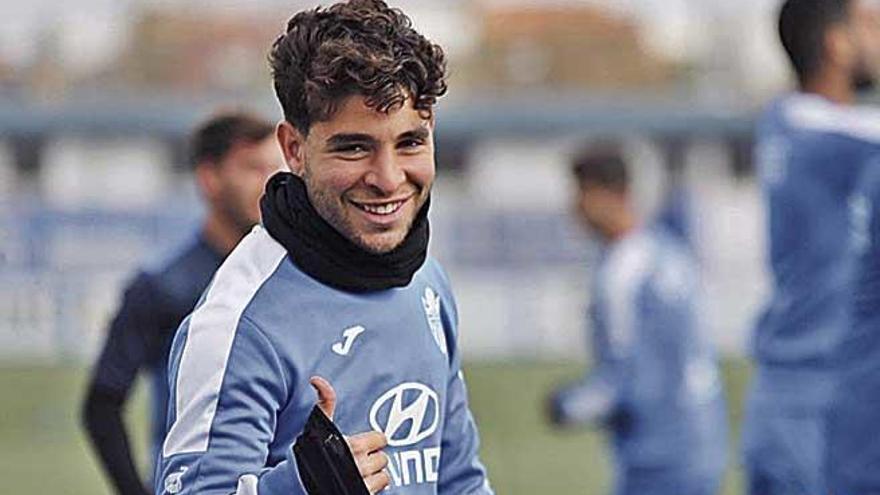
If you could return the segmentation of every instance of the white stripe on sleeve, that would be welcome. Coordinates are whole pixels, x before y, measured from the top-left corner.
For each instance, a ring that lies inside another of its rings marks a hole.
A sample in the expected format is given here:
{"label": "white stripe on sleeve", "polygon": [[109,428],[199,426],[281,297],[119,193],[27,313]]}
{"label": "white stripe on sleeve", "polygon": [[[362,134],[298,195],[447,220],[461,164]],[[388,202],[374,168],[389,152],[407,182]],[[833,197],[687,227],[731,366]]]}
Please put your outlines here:
{"label": "white stripe on sleeve", "polygon": [[606,302],[608,311],[608,335],[611,352],[618,357],[627,352],[635,337],[635,332],[638,291],[649,274],[652,244],[645,233],[639,233],[632,237],[622,240],[620,245],[615,247],[604,270]]}
{"label": "white stripe on sleeve", "polygon": [[176,377],[175,390],[176,419],[170,428],[163,447],[163,456],[168,457],[175,454],[205,452],[208,446],[210,430],[215,414],[224,375],[241,314],[259,289],[286,256],[286,250],[258,226],[244,238],[219,269],[203,303],[195,310],[190,319],[188,334],[182,353]]}

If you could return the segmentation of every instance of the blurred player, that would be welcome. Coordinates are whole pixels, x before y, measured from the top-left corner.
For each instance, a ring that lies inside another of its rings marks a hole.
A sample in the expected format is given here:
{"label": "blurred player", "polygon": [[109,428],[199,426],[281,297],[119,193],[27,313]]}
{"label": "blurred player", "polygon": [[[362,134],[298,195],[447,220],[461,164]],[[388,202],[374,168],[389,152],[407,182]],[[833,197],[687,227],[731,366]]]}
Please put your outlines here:
{"label": "blurred player", "polygon": [[598,423],[610,428],[616,472],[615,495],[712,495],[718,489],[725,465],[727,427],[715,357],[698,321],[698,283],[695,263],[678,233],[671,232],[662,221],[649,226],[641,225],[630,194],[628,170],[619,151],[613,147],[596,147],[575,158],[573,171],[578,182],[577,213],[605,244],[594,277],[590,313],[595,367],[584,379],[555,392],[548,406],[553,422],[563,425]]}
{"label": "blurred player", "polygon": [[457,311],[448,281],[438,262],[427,257],[429,197],[435,174],[433,129],[435,101],[446,92],[444,51],[415,31],[408,16],[378,0],[353,0],[295,14],[274,44],[270,55],[275,91],[285,113],[276,133],[291,173],[279,173],[270,180],[261,202],[263,226],[249,234],[223,263],[200,304],[179,329],[172,348],[170,426],[163,448],[158,494],[241,495],[304,494],[302,460],[293,447],[315,401],[314,385],[322,398],[334,396],[330,383],[339,391],[334,420],[342,432],[358,433],[348,438],[354,461],[370,494],[388,487],[391,494],[492,494],[478,456],[478,435],[467,401],[457,340]]}
{"label": "blurred player", "polygon": [[[828,485],[833,495],[867,495],[880,493],[880,445],[877,440],[877,422],[880,417],[880,360],[880,261],[880,160],[880,109],[862,107],[852,113],[873,143],[873,151],[858,184],[856,195],[849,201],[850,229],[849,245],[852,250],[854,274],[848,327],[837,360],[837,376],[828,427]],[[873,29],[880,29],[880,15],[874,11]]]}
{"label": "blurred player", "polygon": [[136,469],[122,416],[134,379],[141,370],[148,371],[152,391],[151,437],[154,461],[164,437],[168,395],[167,380],[167,357],[174,331],[195,305],[199,297],[223,259],[259,219],[259,198],[268,177],[280,168],[281,158],[271,123],[246,113],[222,113],[203,123],[194,133],[192,139],[192,157],[198,187],[207,207],[207,214],[199,229],[188,242],[139,272],[128,285],[120,307],[111,325],[102,351],[93,372],[83,410],[83,420],[86,430],[107,474],[118,493],[128,495],[149,493]]}
{"label": "blurred player", "polygon": [[847,292],[850,286],[847,217],[851,198],[859,176],[871,156],[875,154],[880,131],[880,122],[851,107],[857,90],[872,83],[871,63],[878,60],[876,27],[871,27],[872,12],[869,0],[787,0],[779,13],[779,35],[799,80],[799,91],[772,101],[757,127],[756,160],[769,214],[769,257],[772,274],[772,296],[755,330],[754,351],[757,367],[746,412],[743,445],[749,493],[756,495],[826,495],[825,472],[827,413],[832,399],[833,367],[842,338],[847,333]]}

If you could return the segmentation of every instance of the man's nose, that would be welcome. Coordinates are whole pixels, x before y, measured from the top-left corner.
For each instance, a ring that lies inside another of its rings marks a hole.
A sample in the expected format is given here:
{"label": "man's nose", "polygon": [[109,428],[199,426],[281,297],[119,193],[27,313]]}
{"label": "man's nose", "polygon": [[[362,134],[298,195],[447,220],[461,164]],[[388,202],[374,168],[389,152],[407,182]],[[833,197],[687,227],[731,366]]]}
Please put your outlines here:
{"label": "man's nose", "polygon": [[398,161],[398,158],[393,151],[386,151],[377,154],[369,170],[364,179],[367,185],[376,189],[386,195],[390,195],[397,191],[406,180],[406,176]]}

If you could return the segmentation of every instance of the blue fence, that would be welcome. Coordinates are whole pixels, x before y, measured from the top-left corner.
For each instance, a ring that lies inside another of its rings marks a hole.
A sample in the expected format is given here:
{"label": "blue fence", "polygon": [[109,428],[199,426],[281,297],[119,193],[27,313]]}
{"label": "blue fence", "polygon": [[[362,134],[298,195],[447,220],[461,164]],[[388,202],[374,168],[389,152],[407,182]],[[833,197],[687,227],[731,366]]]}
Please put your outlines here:
{"label": "blue fence", "polygon": [[[169,204],[139,211],[116,211],[86,208],[74,210],[57,209],[31,199],[0,207],[0,359],[82,360],[93,354],[102,337],[107,320],[115,309],[122,286],[136,267],[189,237],[198,224],[199,211],[190,204]],[[532,273],[584,264],[588,250],[586,240],[568,216],[561,212],[502,212],[483,211],[461,214],[433,215],[434,254],[443,260],[451,272],[473,271],[507,277],[522,274],[525,280]]]}

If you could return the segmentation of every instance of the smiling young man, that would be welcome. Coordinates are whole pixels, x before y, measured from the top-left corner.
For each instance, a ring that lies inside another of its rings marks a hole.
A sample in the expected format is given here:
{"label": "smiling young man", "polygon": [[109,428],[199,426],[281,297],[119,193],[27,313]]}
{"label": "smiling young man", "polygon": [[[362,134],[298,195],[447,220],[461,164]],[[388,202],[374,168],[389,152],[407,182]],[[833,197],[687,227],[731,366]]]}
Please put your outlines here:
{"label": "smiling young man", "polygon": [[378,0],[353,0],[296,14],[273,46],[270,57],[276,93],[285,114],[275,133],[291,172],[273,176],[261,201],[263,224],[246,237],[220,268],[197,308],[180,327],[171,352],[169,430],[163,449],[157,494],[304,494],[310,467],[293,449],[316,399],[345,434],[362,482],[370,493],[433,494],[492,494],[478,456],[478,434],[468,407],[457,342],[457,313],[448,280],[437,262],[427,257],[429,197],[434,178],[433,110],[436,100],[446,92],[444,52],[415,31],[406,15]]}

